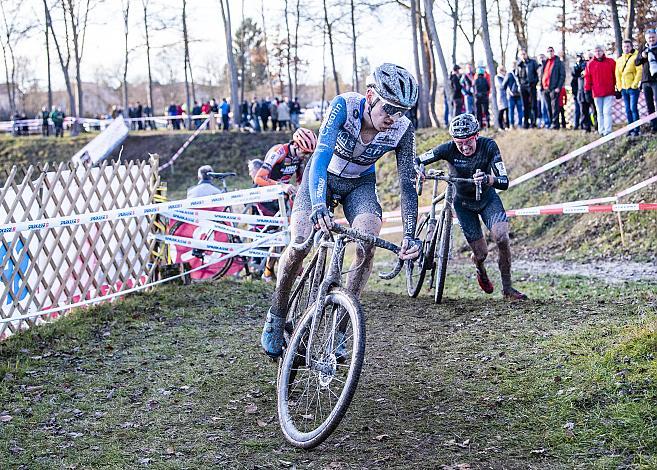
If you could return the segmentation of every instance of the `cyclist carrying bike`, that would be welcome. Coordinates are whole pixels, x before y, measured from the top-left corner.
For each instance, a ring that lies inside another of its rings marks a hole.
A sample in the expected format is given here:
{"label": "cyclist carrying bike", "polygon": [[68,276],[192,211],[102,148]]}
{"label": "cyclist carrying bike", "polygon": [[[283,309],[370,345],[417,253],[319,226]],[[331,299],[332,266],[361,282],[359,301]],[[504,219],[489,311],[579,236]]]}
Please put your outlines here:
{"label": "cyclist carrying bike", "polygon": [[[325,233],[329,232],[333,224],[329,205],[338,198],[351,227],[368,234],[378,235],[382,224],[382,209],[378,200],[375,172],[375,162],[388,152],[395,150],[401,193],[401,205],[404,229],[404,237],[399,255],[400,259],[415,259],[419,254],[421,242],[414,238],[417,215],[417,196],[414,183],[415,135],[411,121],[403,115],[417,103],[418,83],[406,69],[386,62],[375,69],[366,82],[367,90],[365,96],[355,92],[340,94],[333,99],[320,129],[317,147],[305,171],[294,205],[291,221],[291,240],[297,244],[307,239],[315,226]],[[272,357],[281,356],[284,343],[283,333],[289,296],[296,274],[307,253],[290,244],[281,257],[276,288],[262,333],[261,344],[265,353]],[[359,298],[372,269],[374,247],[359,244],[347,281],[347,288]]]}
{"label": "cyclist carrying bike", "polygon": [[416,171],[421,179],[425,178],[424,166],[440,160],[448,161],[450,176],[462,178],[471,178],[481,185],[481,199],[477,201],[475,195],[475,186],[467,183],[457,183],[453,206],[465,237],[472,250],[471,258],[476,268],[478,284],[484,292],[489,294],[494,291],[494,287],[487,274],[484,264],[488,254],[488,247],[481,228],[479,216],[490,231],[499,251],[498,263],[502,281],[502,291],[504,298],[511,300],[526,300],[527,296],[512,287],[511,274],[511,257],[508,220],[502,202],[494,189],[505,190],[510,186],[507,174],[498,146],[493,139],[479,136],[479,123],[473,114],[460,114],[451,121],[449,129],[452,141],[440,145],[416,158]]}
{"label": "cyclist carrying bike", "polygon": [[[286,193],[290,196],[294,196],[298,188],[289,183],[295,174],[297,186],[301,184],[305,161],[315,150],[317,143],[317,137],[313,131],[302,127],[295,131],[289,143],[275,145],[269,149],[262,164],[253,177],[254,184],[259,187],[283,183]],[[259,205],[264,215],[274,215],[278,210],[278,201],[262,202]],[[267,283],[273,279],[273,257],[266,262],[263,278]]]}

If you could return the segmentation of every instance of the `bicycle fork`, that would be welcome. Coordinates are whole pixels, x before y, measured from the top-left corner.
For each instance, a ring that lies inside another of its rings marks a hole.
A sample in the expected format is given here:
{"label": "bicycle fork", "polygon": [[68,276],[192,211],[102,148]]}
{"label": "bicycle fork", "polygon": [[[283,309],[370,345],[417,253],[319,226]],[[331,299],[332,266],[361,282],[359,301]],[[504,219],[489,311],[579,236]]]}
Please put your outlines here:
{"label": "bicycle fork", "polygon": [[[311,326],[308,339],[308,344],[306,350],[306,366],[310,369],[315,368],[326,374],[324,367],[316,368],[311,356],[313,338],[317,327],[317,322],[326,305],[325,300],[329,290],[332,286],[341,286],[341,268],[344,256],[345,246],[344,237],[338,236],[334,242],[322,239],[320,243],[320,249],[327,251],[332,248],[331,263],[330,261],[329,270],[325,278],[321,283],[318,288]],[[337,308],[332,314],[331,331],[335,333],[337,326]],[[331,333],[328,350],[333,350],[334,335]]]}

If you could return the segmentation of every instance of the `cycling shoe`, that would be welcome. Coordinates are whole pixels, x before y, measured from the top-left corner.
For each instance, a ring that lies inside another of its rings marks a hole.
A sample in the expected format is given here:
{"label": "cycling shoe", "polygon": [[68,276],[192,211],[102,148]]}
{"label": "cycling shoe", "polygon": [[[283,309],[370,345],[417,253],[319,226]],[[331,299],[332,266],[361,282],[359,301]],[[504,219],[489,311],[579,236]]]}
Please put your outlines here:
{"label": "cycling shoe", "polygon": [[508,290],[503,291],[503,296],[506,300],[515,301],[528,300],[528,296],[524,294],[513,288],[509,288]]}
{"label": "cycling shoe", "polygon": [[485,270],[481,270],[477,269],[477,281],[480,287],[485,293],[490,294],[494,291],[494,286],[490,280]]}
{"label": "cycling shoe", "polygon": [[273,315],[268,311],[261,337],[261,345],[265,353],[270,357],[274,359],[280,357],[285,343],[284,336],[285,318]]}

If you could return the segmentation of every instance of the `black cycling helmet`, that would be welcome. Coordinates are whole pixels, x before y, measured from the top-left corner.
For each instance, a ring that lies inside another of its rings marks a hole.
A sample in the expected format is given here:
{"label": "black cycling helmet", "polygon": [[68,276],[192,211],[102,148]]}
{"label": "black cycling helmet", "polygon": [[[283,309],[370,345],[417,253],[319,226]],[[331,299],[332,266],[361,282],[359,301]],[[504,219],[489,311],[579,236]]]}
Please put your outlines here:
{"label": "black cycling helmet", "polygon": [[475,135],[481,129],[475,115],[468,113],[458,115],[451,120],[449,127],[449,132],[452,138],[464,139]]}
{"label": "black cycling helmet", "polygon": [[418,97],[418,84],[414,76],[404,68],[390,63],[384,63],[376,68],[368,77],[366,83],[366,87],[371,87],[386,101],[404,108],[411,108],[416,104]]}

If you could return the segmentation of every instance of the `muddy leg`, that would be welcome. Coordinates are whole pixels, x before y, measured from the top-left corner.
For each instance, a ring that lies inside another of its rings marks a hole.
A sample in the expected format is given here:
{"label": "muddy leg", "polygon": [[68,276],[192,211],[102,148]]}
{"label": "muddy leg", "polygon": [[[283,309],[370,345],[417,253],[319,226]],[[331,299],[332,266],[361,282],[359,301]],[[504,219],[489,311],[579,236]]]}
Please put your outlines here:
{"label": "muddy leg", "polygon": [[498,264],[501,276],[503,292],[506,292],[510,290],[512,286],[511,275],[511,256],[509,234],[508,236],[509,226],[508,222],[499,222],[494,224],[491,231],[493,238],[497,245],[498,249]]}
{"label": "muddy leg", "polygon": [[[356,298],[359,298],[364,288],[371,273],[373,262],[373,258],[375,250],[375,246],[362,243],[358,243],[355,258],[350,268],[351,272],[347,276],[347,289],[354,294]],[[378,236],[382,224],[381,220],[377,215],[369,214],[360,214],[354,220],[352,224],[353,228],[361,232]]]}
{"label": "muddy leg", "polygon": [[[310,248],[306,251],[295,249],[292,245],[288,245],[281,257],[278,268],[276,288],[273,295],[272,302],[271,311],[273,315],[285,317],[287,313],[287,309],[292,287],[300,267],[303,261],[310,250]],[[295,243],[300,243],[306,240],[312,231],[312,224],[310,220],[310,213],[306,212],[296,212],[292,214],[290,227],[291,233],[291,240]]]}
{"label": "muddy leg", "polygon": [[478,272],[486,273],[484,263],[487,257],[488,253],[488,249],[487,244],[485,239],[483,237],[473,242],[468,242],[472,250],[471,260],[473,261]]}

